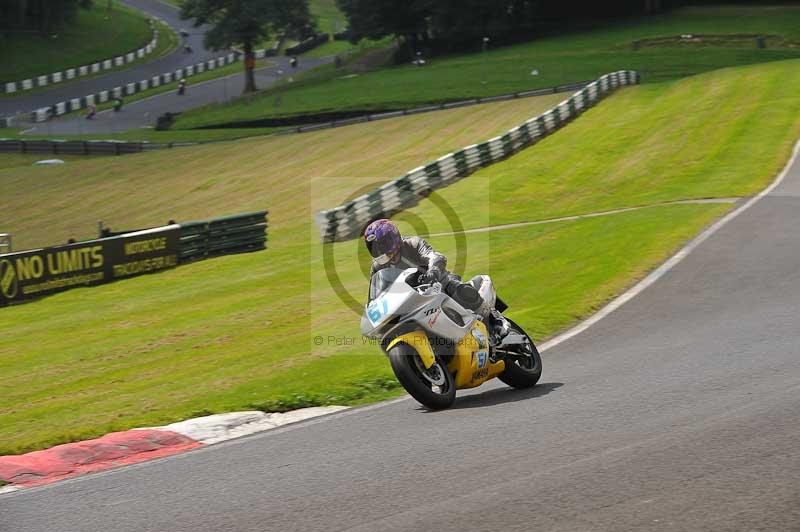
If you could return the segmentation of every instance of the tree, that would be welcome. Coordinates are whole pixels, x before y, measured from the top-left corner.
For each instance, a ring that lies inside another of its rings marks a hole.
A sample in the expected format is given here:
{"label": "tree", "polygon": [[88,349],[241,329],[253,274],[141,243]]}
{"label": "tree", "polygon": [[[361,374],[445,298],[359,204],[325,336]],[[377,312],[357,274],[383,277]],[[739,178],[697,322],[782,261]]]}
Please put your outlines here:
{"label": "tree", "polygon": [[487,36],[492,43],[512,42],[521,35],[530,37],[536,17],[536,2],[529,0],[504,0],[500,1],[476,0],[439,0],[436,5],[431,22],[436,39],[446,44],[446,48],[452,49],[476,47]]}
{"label": "tree", "polygon": [[[408,44],[413,56],[420,46],[449,50],[460,49],[476,49],[487,37],[492,44],[504,44],[532,38],[537,30],[558,28],[589,20],[605,20],[643,14],[655,14],[672,6],[697,2],[698,0],[617,0],[613,2],[604,2],[584,0],[336,0],[337,4],[348,20],[353,41],[362,38],[375,39],[391,35],[402,37]],[[714,0],[699,0],[706,3]]]}
{"label": "tree", "polygon": [[427,39],[427,22],[432,13],[436,0],[336,0],[337,5],[347,18],[353,42],[363,38],[378,39],[388,35],[403,36],[415,50],[418,41]]}
{"label": "tree", "polygon": [[51,35],[76,19],[79,8],[87,9],[92,7],[92,0],[0,0],[0,32],[8,32],[12,33],[37,31],[44,36]]}
{"label": "tree", "polygon": [[376,39],[389,35],[402,36],[415,53],[421,45],[426,47],[432,44],[450,49],[479,46],[487,36],[494,42],[513,40],[521,30],[530,30],[538,3],[533,0],[337,0],[337,4],[347,17],[353,39],[366,38]]}
{"label": "tree", "polygon": [[256,91],[254,72],[255,61],[254,47],[257,43],[269,39],[272,35],[289,32],[301,32],[313,23],[308,7],[308,0],[184,0],[181,9],[181,18],[192,19],[195,27],[207,24],[213,26],[205,34],[204,41],[207,47],[218,50],[241,44],[244,53],[245,93]]}
{"label": "tree", "polygon": [[654,14],[660,11],[661,7],[661,0],[644,0],[644,10],[645,14]]}

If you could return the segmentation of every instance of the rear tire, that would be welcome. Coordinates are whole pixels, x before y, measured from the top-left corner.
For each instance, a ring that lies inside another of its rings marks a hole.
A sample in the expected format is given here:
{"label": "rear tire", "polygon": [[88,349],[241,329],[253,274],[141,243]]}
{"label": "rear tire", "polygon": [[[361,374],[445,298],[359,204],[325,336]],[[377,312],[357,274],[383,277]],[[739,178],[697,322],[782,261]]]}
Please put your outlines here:
{"label": "rear tire", "polygon": [[403,343],[398,343],[387,352],[391,366],[398,380],[408,393],[418,402],[431,409],[438,410],[450,407],[455,400],[456,390],[453,376],[443,363],[437,357],[435,365],[426,370],[417,352],[410,345]]}
{"label": "rear tire", "polygon": [[539,381],[542,371],[542,362],[538,350],[532,340],[522,328],[512,321],[506,318],[512,327],[512,329],[526,337],[529,343],[527,351],[528,358],[524,359],[513,357],[507,357],[505,369],[498,377],[501,381],[510,386],[519,389],[523,389],[532,387]]}

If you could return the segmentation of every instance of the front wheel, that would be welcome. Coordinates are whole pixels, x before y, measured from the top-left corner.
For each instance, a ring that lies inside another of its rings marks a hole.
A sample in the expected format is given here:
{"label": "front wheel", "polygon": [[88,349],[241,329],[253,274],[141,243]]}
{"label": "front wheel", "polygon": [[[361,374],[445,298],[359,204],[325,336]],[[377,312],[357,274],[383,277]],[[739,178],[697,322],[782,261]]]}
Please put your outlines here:
{"label": "front wheel", "polygon": [[518,348],[518,352],[508,354],[505,358],[505,368],[498,378],[507,385],[519,389],[529,388],[535,385],[541,377],[542,369],[542,362],[538,350],[532,340],[522,328],[512,321],[506,318],[511,326],[512,330],[520,334],[525,337],[526,342]]}
{"label": "front wheel", "polygon": [[451,406],[455,399],[456,390],[453,376],[438,358],[431,368],[426,369],[416,351],[406,343],[398,343],[387,352],[391,366],[398,380],[409,394],[420,403],[433,410],[445,409]]}

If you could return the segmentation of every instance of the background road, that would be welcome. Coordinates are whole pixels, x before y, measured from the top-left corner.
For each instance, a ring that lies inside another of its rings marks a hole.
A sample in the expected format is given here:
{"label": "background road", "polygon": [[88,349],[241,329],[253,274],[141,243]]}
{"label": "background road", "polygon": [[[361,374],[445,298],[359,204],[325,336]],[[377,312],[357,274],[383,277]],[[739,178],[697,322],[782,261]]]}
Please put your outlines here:
{"label": "background road", "polygon": [[459,530],[631,530],[800,531],[800,346],[800,165],[795,166],[784,184],[711,237],[665,277],[593,327],[545,353],[542,385],[523,393],[498,385],[462,394],[452,410],[429,414],[410,399],[350,412],[230,442],[172,458],[0,497],[0,529],[6,531],[160,531]]}
{"label": "background road", "polygon": [[[244,78],[242,70],[237,73],[226,77],[193,84],[193,78],[187,78],[187,92],[182,96],[177,95],[176,90],[133,102],[126,103],[122,111],[117,113],[110,110],[98,113],[94,120],[86,120],[84,111],[49,120],[25,130],[25,134],[38,135],[92,134],[111,134],[154,125],[158,116],[168,112],[179,112],[211,103],[228,101],[241,97],[244,86]],[[259,89],[264,89],[280,80],[332,61],[333,57],[323,58],[299,58],[297,69],[292,69],[289,65],[289,57],[278,56],[268,59],[273,65],[256,70],[256,84]],[[239,69],[243,67],[239,62]]]}
{"label": "background road", "polygon": [[0,98],[0,116],[9,116],[19,112],[27,112],[54,104],[54,103],[80,97],[145,79],[216,57],[224,55],[223,51],[214,52],[206,49],[203,45],[203,36],[206,26],[193,29],[191,21],[180,20],[178,8],[158,0],[120,0],[125,4],[148,14],[158,16],[176,31],[183,28],[190,32],[188,41],[194,52],[186,54],[180,47],[166,56],[126,69],[84,80],[54,85],[50,89],[34,93],[23,93],[19,96]]}

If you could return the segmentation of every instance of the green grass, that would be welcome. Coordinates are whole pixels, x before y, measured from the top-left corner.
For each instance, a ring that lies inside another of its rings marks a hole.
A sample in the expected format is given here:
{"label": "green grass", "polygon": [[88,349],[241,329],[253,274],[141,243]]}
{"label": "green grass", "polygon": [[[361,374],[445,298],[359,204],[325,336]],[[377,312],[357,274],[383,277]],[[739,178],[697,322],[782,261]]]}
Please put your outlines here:
{"label": "green grass", "polygon": [[[45,303],[14,308],[15,338],[39,338],[41,344],[24,341],[14,363],[0,362],[4,375],[27,382],[25,387],[3,384],[3,395],[12,407],[2,413],[3,427],[13,430],[0,445],[0,453],[14,452],[136,426],[151,426],[198,414],[257,408],[275,411],[319,404],[357,403],[397,394],[388,365],[376,347],[364,346],[357,334],[357,318],[338,309],[327,291],[311,289],[307,267],[294,263],[297,272],[275,264],[287,260],[287,254],[266,252],[206,262],[130,282],[120,283],[89,294],[87,288],[52,297]],[[536,331],[572,322],[571,310],[596,305],[603,297],[624,286],[632,275],[644,273],[644,265],[662,260],[669,251],[723,211],[721,206],[684,206],[664,208],[669,212],[646,212],[469,237],[472,271],[490,271],[506,288],[516,318],[521,318]],[[313,345],[312,336],[353,339],[354,346]],[[531,256],[544,258],[520,280],[520,262],[529,263]],[[351,288],[364,284],[351,264],[345,280]],[[203,283],[202,304],[189,303],[197,297],[196,287]],[[445,239],[434,239],[433,244],[449,252]],[[38,332],[46,321],[50,339]],[[566,255],[563,249],[579,249],[579,253]],[[489,258],[488,250],[504,250]],[[72,332],[78,323],[83,334]]]}
{"label": "green grass", "polygon": [[[76,289],[37,302],[1,310],[0,387],[0,453],[19,452],[135,426],[151,426],[202,414],[252,408],[281,409],[318,404],[363,402],[402,393],[391,384],[390,368],[375,346],[361,345],[357,316],[341,303],[325,277],[318,234],[310,219],[316,210],[338,204],[353,191],[395,176],[438,155],[503,131],[552,103],[538,100],[506,102],[295,136],[252,140],[77,163],[70,168],[0,170],[0,182],[7,200],[2,227],[26,246],[91,235],[98,219],[113,227],[143,227],[169,219],[187,220],[263,208],[270,208],[270,250],[212,260],[96,288]],[[729,211],[731,205],[659,205],[672,200],[749,195],[768,183],[785,161],[800,130],[800,60],[715,72],[686,80],[625,89],[547,140],[440,192],[466,228],[637,205],[660,206],[608,216],[467,235],[464,274],[490,272],[511,308],[510,315],[540,340],[581,319],[648,272],[706,224]],[[344,289],[359,301],[365,293],[364,254],[357,240],[329,247]],[[398,218],[406,229],[411,215],[418,214],[430,230],[448,227],[427,201]],[[431,242],[455,261],[457,244],[452,237],[435,237]],[[509,190],[515,193],[515,205],[506,201]],[[49,194],[42,195],[41,182],[47,181]]]}
{"label": "green grass", "polygon": [[356,49],[356,46],[348,41],[336,41],[332,40],[303,54],[304,57],[315,57],[319,58],[333,55],[346,54]]}
{"label": "green grass", "polygon": [[[176,127],[188,128],[277,115],[288,115],[335,109],[368,109],[401,108],[431,102],[506,93],[596,78],[603,74],[620,69],[639,70],[644,81],[650,83],[672,80],[724,67],[800,57],[800,48],[786,46],[778,48],[757,49],[754,41],[736,46],[704,46],[696,51],[688,51],[684,45],[633,48],[632,42],[640,38],[706,33],[720,34],[765,33],[780,35],[796,42],[800,37],[800,9],[788,6],[779,8],[689,8],[650,18],[635,19],[595,30],[539,39],[520,45],[490,50],[485,56],[479,53],[432,59],[423,69],[409,65],[390,68],[346,78],[330,76],[285,88],[264,91],[260,97],[229,103],[208,106],[186,113],[179,119]],[[272,104],[279,91],[282,106],[277,110]],[[539,73],[536,77],[530,74],[535,68]]]}
{"label": "green grass", "polygon": [[303,56],[312,57],[323,57],[340,54],[346,54],[358,48],[348,41],[333,41],[333,34],[345,30],[348,26],[348,22],[344,14],[340,11],[336,5],[336,0],[312,0],[309,7],[312,14],[316,20],[319,32],[330,34],[330,41],[303,54]]}
{"label": "green grass", "polygon": [[[145,227],[162,218],[181,220],[199,219],[263,208],[267,203],[271,211],[271,223],[308,224],[312,213],[298,210],[298,202],[311,197],[306,188],[293,188],[311,180],[324,189],[320,196],[328,207],[336,202],[345,191],[341,176],[356,176],[344,186],[356,184],[363,178],[394,177],[422,162],[509,129],[525,117],[534,116],[555,105],[562,96],[551,95],[465,109],[457,109],[305,134],[258,138],[77,163],[69,168],[47,168],[44,174],[33,173],[41,169],[18,170],[0,174],[0,191],[14,209],[5,206],[1,232],[12,232],[18,247],[32,248],[73,237],[93,237],[98,218],[112,226]],[[47,179],[50,200],[58,200],[58,209],[42,209],[41,178]],[[79,188],[90,203],[74,204],[68,200]],[[432,132],[420,135],[418,128]]]}
{"label": "green grass", "polygon": [[92,9],[80,11],[77,21],[67,27],[55,37],[43,37],[37,34],[16,34],[12,37],[0,37],[0,56],[4,58],[0,66],[0,81],[16,81],[92,63],[136,50],[149,42],[152,34],[150,28],[141,12],[114,3],[111,12],[107,11],[105,3],[96,3]]}
{"label": "green grass", "polygon": [[[800,101],[789,89],[796,79],[800,82],[800,60],[743,68],[732,68],[680,81],[625,89],[556,135],[517,156],[477,172],[474,180],[466,180],[449,187],[444,193],[445,198],[461,198],[476,205],[462,217],[468,226],[542,219],[685,199],[753,195],[777,173],[788,156],[793,142],[800,134]],[[433,208],[421,208],[418,214],[428,220],[433,230],[446,230],[448,224],[431,218]],[[487,206],[479,200],[489,193],[493,201]],[[526,179],[508,179],[508,175],[525,175]],[[533,200],[519,202],[520,197]]]}
{"label": "green grass", "polygon": [[336,0],[311,0],[309,7],[312,14],[316,19],[318,30],[323,33],[332,34],[336,32],[345,30],[348,24],[345,15],[340,11],[336,5]]}
{"label": "green grass", "polygon": [[[60,83],[59,87],[106,75],[115,72],[129,69],[138,65],[153,61],[170,53],[177,48],[179,43],[177,34],[168,26],[159,21],[154,22],[159,30],[159,38],[157,47],[152,53],[127,64],[99,72],[94,74],[90,74]],[[53,90],[52,84],[45,87],[38,87],[25,92],[26,95]],[[21,93],[14,93],[10,94],[0,94],[1,98],[11,98],[18,97]]]}

